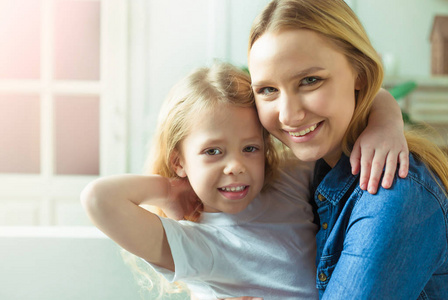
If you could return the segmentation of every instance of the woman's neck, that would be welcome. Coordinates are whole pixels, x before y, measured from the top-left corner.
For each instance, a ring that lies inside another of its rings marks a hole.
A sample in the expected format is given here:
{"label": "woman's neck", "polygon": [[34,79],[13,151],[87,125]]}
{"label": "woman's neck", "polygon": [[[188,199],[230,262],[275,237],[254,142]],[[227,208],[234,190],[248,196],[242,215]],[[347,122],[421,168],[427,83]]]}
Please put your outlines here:
{"label": "woman's neck", "polygon": [[335,166],[341,157],[342,153],[342,150],[337,150],[339,151],[334,151],[330,154],[329,154],[324,157],[323,158],[326,163],[332,168]]}

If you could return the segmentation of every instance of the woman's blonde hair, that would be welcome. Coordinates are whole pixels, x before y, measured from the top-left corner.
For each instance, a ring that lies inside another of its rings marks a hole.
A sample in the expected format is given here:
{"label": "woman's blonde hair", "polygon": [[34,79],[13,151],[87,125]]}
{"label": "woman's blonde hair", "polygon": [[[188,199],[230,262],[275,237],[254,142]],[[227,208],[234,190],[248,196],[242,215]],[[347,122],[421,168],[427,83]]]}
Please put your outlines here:
{"label": "woman's blonde hair", "polygon": [[[172,88],[160,112],[158,124],[147,160],[146,167],[146,172],[152,174],[158,174],[168,178],[174,178],[178,177],[172,165],[173,154],[180,153],[180,144],[188,134],[197,114],[206,109],[215,109],[219,103],[246,107],[255,108],[254,98],[251,87],[250,77],[248,73],[236,67],[226,63],[215,63],[209,68],[205,67],[198,69],[184,78]],[[265,187],[271,182],[277,169],[278,159],[269,133],[263,128],[265,159]],[[194,217],[189,215],[184,218],[195,221]]]}
{"label": "woman's blonde hair", "polygon": [[[358,75],[358,79],[361,84],[360,90],[356,92],[356,104],[353,116],[342,142],[342,148],[345,154],[349,155],[357,138],[367,125],[368,116],[374,98],[382,85],[383,77],[383,69],[380,58],[371,43],[360,21],[347,4],[342,0],[275,0],[270,2],[253,23],[249,40],[249,52],[255,42],[265,33],[293,29],[304,29],[311,30],[323,36],[346,57],[353,69]],[[434,171],[441,180],[445,188],[448,189],[448,161],[446,155],[434,144],[414,133],[405,133],[410,151],[420,158],[428,167]]]}

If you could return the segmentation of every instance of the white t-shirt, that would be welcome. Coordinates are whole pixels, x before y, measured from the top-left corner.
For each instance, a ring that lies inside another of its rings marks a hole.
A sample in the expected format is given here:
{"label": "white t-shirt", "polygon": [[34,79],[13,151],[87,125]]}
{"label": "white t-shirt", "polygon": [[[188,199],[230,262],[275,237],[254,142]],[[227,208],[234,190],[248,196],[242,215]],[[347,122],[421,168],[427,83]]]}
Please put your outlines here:
{"label": "white t-shirt", "polygon": [[281,171],[280,176],[269,190],[260,194],[244,211],[234,215],[222,213],[203,213],[198,223],[161,218],[175,263],[175,273],[153,265],[154,269],[171,282],[182,281],[186,283],[194,296],[199,300],[246,296],[262,297],[266,300],[275,299],[317,299],[318,295],[315,286],[315,258],[316,252],[315,235],[318,227],[313,222],[313,214],[309,199],[309,182],[314,164],[303,164],[294,169]]}

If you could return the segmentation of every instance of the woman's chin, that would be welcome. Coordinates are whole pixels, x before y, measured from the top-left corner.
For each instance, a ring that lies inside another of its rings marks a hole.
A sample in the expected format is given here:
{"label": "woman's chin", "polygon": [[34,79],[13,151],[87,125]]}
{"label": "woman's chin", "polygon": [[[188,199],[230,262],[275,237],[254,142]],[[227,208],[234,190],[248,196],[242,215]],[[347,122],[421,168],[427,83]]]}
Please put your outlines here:
{"label": "woman's chin", "polygon": [[292,151],[297,158],[302,161],[309,162],[311,162],[319,160],[319,159],[323,157],[319,155],[317,151],[312,149],[304,151],[304,149],[296,150],[298,149],[292,149]]}

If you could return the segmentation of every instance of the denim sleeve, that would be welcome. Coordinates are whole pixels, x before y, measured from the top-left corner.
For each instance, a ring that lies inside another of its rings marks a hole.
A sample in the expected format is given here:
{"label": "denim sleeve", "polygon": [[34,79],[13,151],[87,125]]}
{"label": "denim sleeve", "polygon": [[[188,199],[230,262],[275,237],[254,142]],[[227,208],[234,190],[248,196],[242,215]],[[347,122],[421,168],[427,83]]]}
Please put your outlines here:
{"label": "denim sleeve", "polygon": [[422,186],[408,180],[398,180],[393,188],[389,190],[380,189],[376,196],[365,193],[361,196],[353,209],[347,228],[342,252],[326,289],[322,299],[417,299],[434,273],[446,261],[447,249],[447,240],[445,220],[437,198]]}

